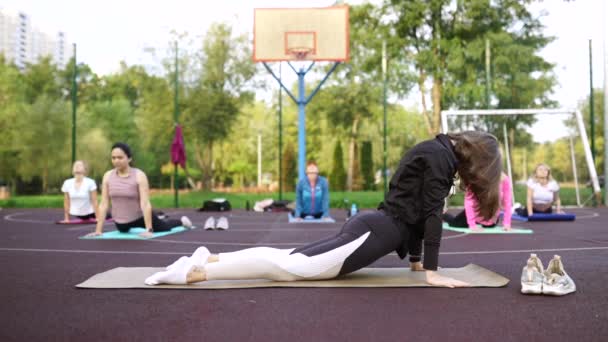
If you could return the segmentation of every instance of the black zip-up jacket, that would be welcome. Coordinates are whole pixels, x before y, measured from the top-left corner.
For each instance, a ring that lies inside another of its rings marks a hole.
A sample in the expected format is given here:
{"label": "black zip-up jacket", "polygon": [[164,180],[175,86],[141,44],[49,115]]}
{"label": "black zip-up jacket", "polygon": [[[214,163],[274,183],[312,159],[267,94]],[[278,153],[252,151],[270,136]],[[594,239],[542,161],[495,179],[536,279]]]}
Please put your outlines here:
{"label": "black zip-up jacket", "polygon": [[442,223],[441,216],[445,198],[447,197],[452,186],[456,171],[457,161],[450,139],[444,134],[438,134],[435,139],[425,141],[415,146],[405,154],[401,160],[398,168],[391,179],[388,192],[379,207],[402,223],[402,229],[409,230],[409,239],[402,244],[396,251],[403,260],[409,251],[411,262],[419,261],[422,250],[422,241],[424,241],[424,268],[428,270],[436,270],[438,265],[438,257],[442,231]]}

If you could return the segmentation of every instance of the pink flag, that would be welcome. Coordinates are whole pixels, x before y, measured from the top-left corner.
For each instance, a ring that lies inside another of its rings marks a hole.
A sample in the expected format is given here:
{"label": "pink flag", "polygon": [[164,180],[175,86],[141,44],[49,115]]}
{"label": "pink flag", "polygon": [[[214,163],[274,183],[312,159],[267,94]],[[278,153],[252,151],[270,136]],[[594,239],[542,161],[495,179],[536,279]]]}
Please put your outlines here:
{"label": "pink flag", "polygon": [[182,131],[181,125],[175,125],[175,135],[171,147],[171,159],[174,164],[179,164],[183,168],[185,168],[186,161],[185,146]]}

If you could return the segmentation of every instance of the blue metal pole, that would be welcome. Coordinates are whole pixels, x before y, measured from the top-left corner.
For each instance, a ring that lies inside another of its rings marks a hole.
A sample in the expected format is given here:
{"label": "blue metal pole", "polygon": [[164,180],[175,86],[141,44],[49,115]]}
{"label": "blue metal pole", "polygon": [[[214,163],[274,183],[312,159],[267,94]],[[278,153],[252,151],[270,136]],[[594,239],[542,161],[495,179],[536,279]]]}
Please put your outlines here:
{"label": "blue metal pole", "polygon": [[298,133],[298,179],[301,180],[305,178],[306,148],[306,139],[305,116],[305,108],[306,104],[305,97],[305,85],[304,78],[306,73],[302,67],[298,73]]}

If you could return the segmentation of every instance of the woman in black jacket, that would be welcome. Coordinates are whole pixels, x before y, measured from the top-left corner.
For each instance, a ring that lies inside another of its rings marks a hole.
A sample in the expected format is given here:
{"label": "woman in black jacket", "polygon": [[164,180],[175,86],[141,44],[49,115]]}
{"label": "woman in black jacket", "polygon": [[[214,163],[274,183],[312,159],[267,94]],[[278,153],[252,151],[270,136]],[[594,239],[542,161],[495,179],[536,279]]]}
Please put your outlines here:
{"label": "woman in black jacket", "polygon": [[[426,271],[426,282],[434,286],[456,287],[469,286],[464,282],[437,274],[439,250],[442,231],[441,217],[444,201],[452,187],[455,174],[459,175],[461,187],[470,189],[478,199],[480,215],[489,219],[499,207],[499,185],[501,177],[502,165],[498,142],[494,136],[481,132],[470,131],[461,133],[440,134],[434,139],[420,143],[406,153],[391,180],[388,192],[376,211],[360,213],[347,221],[337,235],[294,249],[280,249],[265,247],[257,247],[229,253],[210,254],[206,247],[201,247],[190,257],[183,257],[168,267],[166,271],[157,273],[146,279],[146,285],[166,284],[183,284],[210,280],[251,279],[266,279],[278,281],[310,280],[329,279],[355,271],[394,251],[403,259],[409,254],[410,268],[414,271]],[[424,244],[424,265],[420,260]]]}

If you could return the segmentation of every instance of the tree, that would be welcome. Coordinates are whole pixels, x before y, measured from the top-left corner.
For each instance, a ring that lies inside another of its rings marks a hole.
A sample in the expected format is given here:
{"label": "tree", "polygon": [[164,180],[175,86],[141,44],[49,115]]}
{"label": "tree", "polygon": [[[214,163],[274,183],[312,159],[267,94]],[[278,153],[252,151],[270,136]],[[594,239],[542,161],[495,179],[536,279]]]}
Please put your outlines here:
{"label": "tree", "polygon": [[287,143],[284,149],[283,156],[282,166],[283,170],[283,186],[284,191],[294,191],[298,176],[297,173],[297,168],[295,155],[295,151],[294,147],[292,143]]}
{"label": "tree", "polygon": [[314,114],[313,118],[325,117],[337,136],[341,135],[348,139],[346,189],[351,192],[357,181],[357,144],[361,127],[370,121],[378,120],[379,111],[374,110],[382,103],[382,84],[380,67],[381,63],[379,52],[383,37],[386,31],[380,23],[380,14],[379,9],[369,3],[364,5],[351,7],[350,16],[351,62],[337,69],[336,73],[328,82],[326,87],[311,104],[310,112]]}
{"label": "tree", "polygon": [[213,151],[214,143],[227,137],[233,124],[240,113],[243,106],[253,99],[252,93],[246,91],[246,84],[254,76],[255,66],[251,60],[251,52],[248,40],[245,35],[233,37],[231,28],[225,24],[212,24],[205,38],[199,58],[200,68],[200,74],[193,87],[187,95],[186,106],[184,113],[185,131],[192,136],[195,157],[202,171],[205,189],[211,187]]}
{"label": "tree", "polygon": [[[462,108],[486,108],[490,105],[485,98],[485,40],[493,41],[492,56],[494,71],[494,96],[499,108],[536,108],[551,105],[547,97],[556,80],[550,72],[554,67],[536,54],[553,39],[543,36],[541,22],[525,8],[531,1],[508,1],[492,2],[485,0],[457,1],[451,0],[385,0],[384,5],[386,18],[393,27],[395,33],[401,40],[402,52],[397,58],[412,60],[412,67],[416,70],[426,124],[431,135],[440,131],[440,113],[443,108],[457,107]],[[431,112],[426,105],[427,87],[430,82]],[[511,123],[511,132],[516,127]]]}
{"label": "tree", "polygon": [[70,158],[68,146],[69,128],[68,116],[65,114],[69,112],[67,103],[61,100],[49,98],[47,95],[37,96],[34,103],[26,107],[25,111],[17,119],[17,130],[19,134],[19,145],[17,161],[17,171],[23,180],[28,181],[38,176],[42,179],[42,191],[46,193],[49,189],[49,184],[56,184],[69,175],[66,165],[70,165]]}
{"label": "tree", "polygon": [[63,95],[59,84],[60,75],[56,65],[52,63],[51,57],[43,57],[35,64],[27,64],[23,74],[24,89],[25,101],[30,104],[33,104],[39,97],[44,96],[51,99],[61,99]]}
{"label": "tree", "polygon": [[346,180],[346,175],[343,162],[343,152],[341,144],[339,140],[336,140],[333,156],[333,165],[330,180],[330,186],[332,190],[341,191],[345,190]]}
{"label": "tree", "polygon": [[22,76],[17,68],[14,64],[7,64],[4,56],[0,54],[0,133],[0,166],[0,181],[9,182],[14,185],[17,177],[16,160],[20,146],[18,135],[17,118],[23,113],[24,99],[24,94]]}
{"label": "tree", "polygon": [[372,156],[372,145],[371,141],[364,141],[361,148],[361,172],[363,179],[363,190],[374,190],[374,168]]}
{"label": "tree", "polygon": [[[604,130],[605,130],[603,116],[604,118],[604,96],[603,89],[594,89],[594,128],[596,152],[595,158],[596,171],[597,169],[601,175],[604,169],[604,146],[603,142]],[[591,140],[590,131],[591,130],[590,123],[591,119],[589,101],[589,96],[586,99],[581,101],[578,106],[581,111],[585,128],[589,138]],[[576,121],[572,118],[566,122],[572,132],[572,133],[577,132]],[[580,139],[576,140],[580,143]],[[582,152],[582,147],[580,151]]]}

